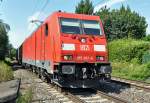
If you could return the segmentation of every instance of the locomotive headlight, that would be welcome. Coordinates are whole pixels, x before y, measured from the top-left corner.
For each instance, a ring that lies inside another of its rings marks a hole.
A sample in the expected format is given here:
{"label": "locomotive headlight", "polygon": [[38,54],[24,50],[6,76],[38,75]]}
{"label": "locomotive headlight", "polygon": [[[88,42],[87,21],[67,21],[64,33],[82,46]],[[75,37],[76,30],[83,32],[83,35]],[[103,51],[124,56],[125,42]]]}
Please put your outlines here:
{"label": "locomotive headlight", "polygon": [[74,74],[75,72],[75,66],[73,65],[63,65],[62,68],[62,73],[65,74]]}
{"label": "locomotive headlight", "polygon": [[94,45],[94,51],[98,51],[105,52],[106,50],[106,49],[105,45]]}
{"label": "locomotive headlight", "polygon": [[75,44],[68,44],[64,43],[63,45],[62,43],[62,50],[75,50]]}
{"label": "locomotive headlight", "polygon": [[104,57],[102,56],[96,56],[96,60],[99,61],[104,61]]}
{"label": "locomotive headlight", "polygon": [[72,60],[73,58],[73,56],[71,55],[64,55],[63,58],[65,60]]}

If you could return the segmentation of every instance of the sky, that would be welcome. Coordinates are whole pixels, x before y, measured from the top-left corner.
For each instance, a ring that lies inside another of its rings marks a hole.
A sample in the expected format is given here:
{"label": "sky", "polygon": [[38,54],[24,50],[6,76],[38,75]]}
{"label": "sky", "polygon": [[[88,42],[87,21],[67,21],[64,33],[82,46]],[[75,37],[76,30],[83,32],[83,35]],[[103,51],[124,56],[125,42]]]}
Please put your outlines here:
{"label": "sky", "polygon": [[[11,30],[10,30],[8,34],[10,43],[16,48],[18,48],[21,44],[33,31],[37,26],[37,24],[35,24],[31,23],[32,20],[36,20],[37,19],[42,21],[53,12],[60,10],[62,11],[69,12],[74,12],[75,10],[75,6],[81,1],[79,0],[2,0],[4,1],[0,3],[0,19],[3,19],[4,22],[10,25]],[[126,6],[129,5],[132,11],[135,11],[140,14],[140,15],[145,17],[148,24],[147,33],[149,33],[150,35],[150,12],[149,14],[150,6],[150,1],[148,0],[90,0],[93,2],[95,9],[94,7],[94,11],[96,11],[100,8],[106,5],[111,9],[115,9],[120,8],[120,7],[122,4]]]}

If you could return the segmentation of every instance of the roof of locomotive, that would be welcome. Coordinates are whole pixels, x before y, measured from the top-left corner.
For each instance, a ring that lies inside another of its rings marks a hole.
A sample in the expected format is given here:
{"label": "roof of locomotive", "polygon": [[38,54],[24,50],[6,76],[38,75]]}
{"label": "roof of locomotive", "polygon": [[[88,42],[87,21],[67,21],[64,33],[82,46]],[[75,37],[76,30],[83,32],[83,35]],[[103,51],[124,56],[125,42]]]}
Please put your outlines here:
{"label": "roof of locomotive", "polygon": [[83,20],[81,19],[86,20],[100,20],[100,17],[98,16],[93,15],[81,14],[70,13],[62,12],[55,12],[53,13],[49,16],[46,18],[45,22],[49,20],[50,18],[54,16],[60,18],[60,17],[65,18],[71,18],[79,19]]}

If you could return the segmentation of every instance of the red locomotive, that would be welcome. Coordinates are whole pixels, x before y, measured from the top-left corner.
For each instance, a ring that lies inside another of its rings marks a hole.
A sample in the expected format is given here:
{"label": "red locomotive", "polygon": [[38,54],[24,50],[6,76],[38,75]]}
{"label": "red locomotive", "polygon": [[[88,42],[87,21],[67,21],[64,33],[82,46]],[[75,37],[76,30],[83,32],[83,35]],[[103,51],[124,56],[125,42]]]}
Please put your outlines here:
{"label": "red locomotive", "polygon": [[49,78],[49,81],[53,82],[60,86],[64,87],[75,88],[89,88],[98,85],[100,80],[109,80],[111,76],[111,66],[108,60],[108,55],[106,47],[107,45],[106,39],[103,28],[102,23],[99,16],[90,15],[78,14],[59,12],[55,12],[45,20],[37,30],[32,33],[32,35],[27,38],[23,43],[18,50],[18,59],[20,63],[25,66],[30,66],[33,70],[37,72],[42,79]]}

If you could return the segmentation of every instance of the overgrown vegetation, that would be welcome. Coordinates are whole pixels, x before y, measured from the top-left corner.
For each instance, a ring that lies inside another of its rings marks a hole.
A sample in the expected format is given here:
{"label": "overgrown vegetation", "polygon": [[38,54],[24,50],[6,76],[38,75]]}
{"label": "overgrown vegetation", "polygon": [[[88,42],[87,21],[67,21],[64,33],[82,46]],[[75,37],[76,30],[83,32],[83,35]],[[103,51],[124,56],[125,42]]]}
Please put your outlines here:
{"label": "overgrown vegetation", "polygon": [[8,41],[9,43],[7,33],[10,29],[9,25],[5,23],[0,19],[0,60],[4,60],[6,55],[8,52]]}
{"label": "overgrown vegetation", "polygon": [[112,75],[117,76],[123,77],[125,78],[137,80],[144,80],[150,77],[150,62],[143,63],[143,55],[144,57],[145,53],[149,53],[150,47],[150,42],[140,40],[128,39],[120,39],[118,40],[117,40],[110,42],[108,46],[109,50],[109,57],[111,61],[113,69]]}
{"label": "overgrown vegetation", "polygon": [[111,41],[115,39],[130,38],[136,39],[140,39],[146,36],[146,32],[147,24],[145,19],[146,18],[140,15],[136,12],[131,10],[129,6],[126,7],[122,5],[123,6],[119,9],[115,9],[111,10],[110,9],[105,7],[105,8],[100,9],[96,14],[97,15],[99,15],[103,23],[104,29],[106,35],[108,40]]}
{"label": "overgrown vegetation", "polygon": [[31,103],[33,96],[33,88],[30,87],[25,93],[26,94],[21,95],[20,93],[18,100],[17,98],[17,103]]}
{"label": "overgrown vegetation", "polygon": [[75,12],[75,13],[80,14],[92,14],[93,12],[94,7],[92,2],[89,0],[81,0],[76,7]]}
{"label": "overgrown vegetation", "polygon": [[109,50],[109,57],[110,61],[119,61],[132,62],[136,62],[140,64],[142,63],[142,58],[146,51],[147,52],[148,52],[150,48],[150,43],[146,41],[139,40],[129,39],[120,39],[118,40],[117,40],[110,42],[108,46]]}
{"label": "overgrown vegetation", "polygon": [[145,64],[141,64],[126,62],[118,62],[114,61],[113,63],[112,61],[112,68],[113,66],[112,74],[113,76],[117,76],[130,79],[135,80],[144,80],[148,78],[149,76],[150,78],[150,63]]}
{"label": "overgrown vegetation", "polygon": [[10,66],[8,66],[5,62],[1,61],[0,62],[0,82],[9,80],[13,79],[13,72]]}

